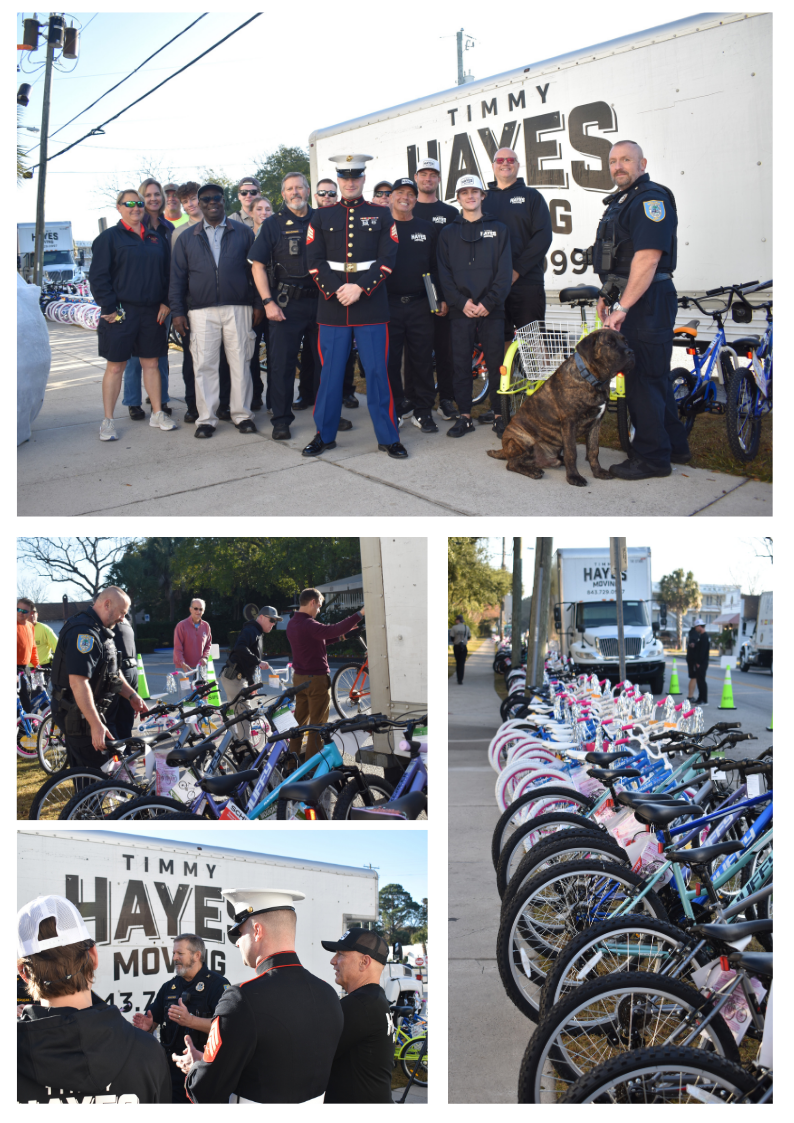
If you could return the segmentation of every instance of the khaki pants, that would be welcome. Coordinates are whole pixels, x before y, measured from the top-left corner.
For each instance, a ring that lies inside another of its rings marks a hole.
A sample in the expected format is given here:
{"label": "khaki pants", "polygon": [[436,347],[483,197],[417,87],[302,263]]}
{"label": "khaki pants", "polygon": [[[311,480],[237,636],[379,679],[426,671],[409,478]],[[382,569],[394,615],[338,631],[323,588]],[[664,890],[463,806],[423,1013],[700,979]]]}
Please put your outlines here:
{"label": "khaki pants", "polygon": [[[222,675],[220,680],[224,687],[227,701],[234,702],[240,692],[249,685],[247,678],[243,677],[238,679],[229,680]],[[237,724],[235,731],[238,738],[250,740],[250,724],[247,720]],[[234,713],[238,713],[246,710],[251,707],[251,703],[245,699],[241,699],[234,707]]]}
{"label": "khaki pants", "polygon": [[254,417],[250,409],[253,392],[250,364],[256,337],[252,329],[252,308],[244,305],[230,305],[190,310],[188,314],[190,329],[190,349],[194,366],[196,400],[198,411],[196,425],[209,424],[215,427],[218,419],[216,413],[220,399],[219,368],[221,340],[229,363],[231,386],[229,411],[235,424]]}
{"label": "khaki pants", "polygon": [[[294,715],[298,725],[309,724],[321,724],[328,721],[330,709],[330,677],[326,675],[304,675],[293,673],[293,685],[310,682],[310,686],[296,695],[296,706]],[[308,735],[308,745],[303,759],[308,759],[321,750],[322,742],[318,734],[313,732]],[[295,738],[289,742],[290,751],[301,754],[301,739]]]}

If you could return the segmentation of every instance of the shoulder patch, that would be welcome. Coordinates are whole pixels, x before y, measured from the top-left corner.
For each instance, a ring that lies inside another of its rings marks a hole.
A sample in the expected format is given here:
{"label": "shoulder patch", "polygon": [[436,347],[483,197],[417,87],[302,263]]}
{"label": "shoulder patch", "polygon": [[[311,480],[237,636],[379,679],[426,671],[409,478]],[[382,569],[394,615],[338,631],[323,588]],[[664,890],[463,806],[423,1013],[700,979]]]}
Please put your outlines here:
{"label": "shoulder patch", "polygon": [[399,241],[397,229],[396,224],[392,224],[390,232],[390,236],[393,241],[398,243]]}
{"label": "shoulder patch", "polygon": [[216,1057],[222,1042],[219,1027],[219,1017],[213,1019],[210,1033],[204,1050],[203,1059],[206,1062],[212,1062]]}
{"label": "shoulder patch", "polygon": [[643,203],[644,210],[646,215],[651,221],[658,222],[662,221],[665,217],[665,207],[663,201],[659,200],[650,200]]}
{"label": "shoulder patch", "polygon": [[77,638],[77,648],[80,653],[85,654],[89,653],[92,649],[94,644],[94,637],[89,634],[79,634]]}
{"label": "shoulder patch", "polygon": [[310,223],[307,230],[306,244],[310,244],[313,242],[315,235],[315,231],[313,225]]}

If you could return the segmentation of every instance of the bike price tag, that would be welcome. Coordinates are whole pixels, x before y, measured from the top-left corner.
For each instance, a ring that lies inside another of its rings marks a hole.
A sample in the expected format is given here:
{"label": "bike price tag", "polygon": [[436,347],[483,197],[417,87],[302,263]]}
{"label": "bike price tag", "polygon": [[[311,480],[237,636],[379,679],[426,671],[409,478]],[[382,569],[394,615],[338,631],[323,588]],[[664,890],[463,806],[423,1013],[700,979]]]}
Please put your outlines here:
{"label": "bike price tag", "polygon": [[268,677],[268,687],[274,689],[279,689],[281,685],[281,681],[278,675],[270,674]]}
{"label": "bike price tag", "polygon": [[748,797],[754,797],[763,794],[761,790],[761,774],[752,774],[747,777],[747,791]]}
{"label": "bike price tag", "polygon": [[275,712],[273,716],[273,724],[278,732],[284,732],[290,729],[297,727],[298,724],[289,706],[285,706]]}
{"label": "bike price tag", "polygon": [[192,803],[202,795],[202,791],[197,785],[195,780],[191,774],[185,773],[171,789],[169,795],[173,798],[187,805]]}
{"label": "bike price tag", "polygon": [[238,806],[231,801],[229,801],[218,817],[222,820],[240,820],[247,821],[247,816]]}

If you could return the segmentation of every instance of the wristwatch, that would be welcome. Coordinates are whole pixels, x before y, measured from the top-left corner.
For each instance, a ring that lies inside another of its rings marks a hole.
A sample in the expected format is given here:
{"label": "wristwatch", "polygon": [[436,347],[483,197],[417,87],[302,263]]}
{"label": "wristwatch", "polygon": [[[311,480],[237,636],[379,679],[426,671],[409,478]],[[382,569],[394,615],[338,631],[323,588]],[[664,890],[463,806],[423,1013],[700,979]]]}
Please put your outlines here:
{"label": "wristwatch", "polygon": [[629,310],[620,304],[620,302],[615,302],[611,307],[611,312],[617,311],[622,312],[627,314]]}
{"label": "wristwatch", "polygon": [[263,298],[262,304],[265,306],[272,302],[274,298],[270,297],[268,298]]}

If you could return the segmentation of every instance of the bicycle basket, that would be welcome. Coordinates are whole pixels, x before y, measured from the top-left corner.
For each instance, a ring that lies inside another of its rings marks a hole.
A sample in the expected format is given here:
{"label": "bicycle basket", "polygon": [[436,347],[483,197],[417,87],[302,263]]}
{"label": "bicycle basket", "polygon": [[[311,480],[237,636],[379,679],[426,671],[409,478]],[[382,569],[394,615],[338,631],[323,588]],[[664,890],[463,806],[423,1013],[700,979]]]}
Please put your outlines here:
{"label": "bicycle basket", "polygon": [[516,330],[515,338],[518,344],[523,368],[527,377],[533,379],[547,379],[573,353],[582,333],[581,324],[574,326],[570,322],[560,319],[548,318],[542,321],[536,321]]}

